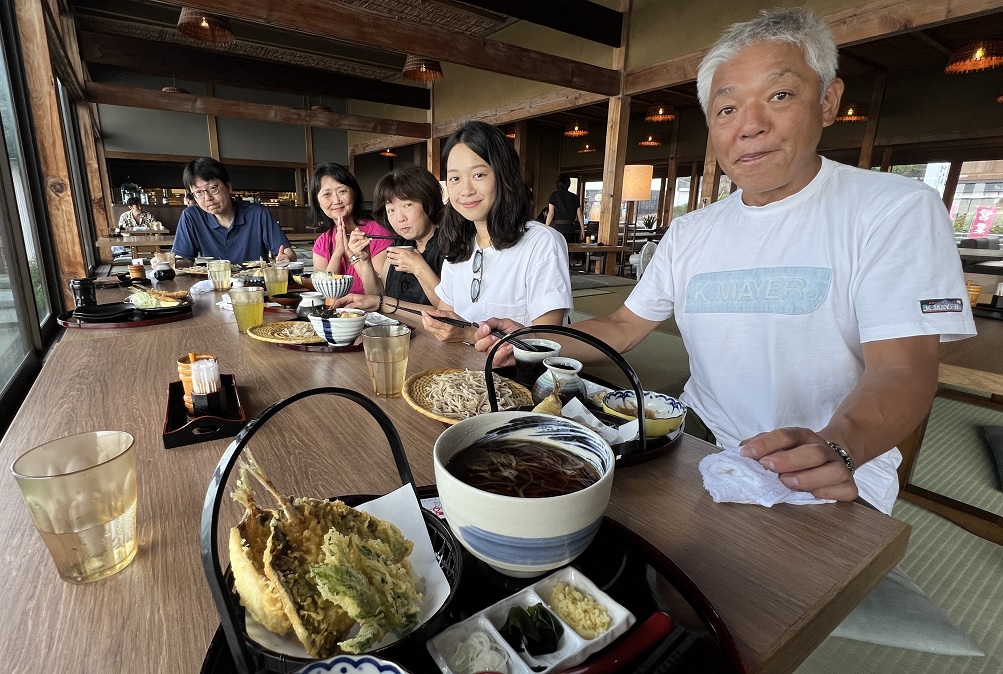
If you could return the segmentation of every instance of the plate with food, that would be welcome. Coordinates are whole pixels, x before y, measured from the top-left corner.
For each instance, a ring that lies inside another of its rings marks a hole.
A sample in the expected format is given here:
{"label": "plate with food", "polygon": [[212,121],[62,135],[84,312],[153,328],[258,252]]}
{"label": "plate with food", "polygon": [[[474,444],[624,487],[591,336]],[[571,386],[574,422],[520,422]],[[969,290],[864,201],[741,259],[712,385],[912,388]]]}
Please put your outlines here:
{"label": "plate with food", "polygon": [[[415,409],[424,415],[451,425],[465,418],[490,411],[483,371],[452,369],[437,369],[418,373],[408,378],[403,385],[402,396]],[[508,378],[495,375],[494,380],[499,410],[510,410],[533,405],[532,395],[527,388]]]}
{"label": "plate with food", "polygon": [[208,268],[205,266],[196,266],[198,265],[190,267],[180,267],[175,269],[176,273],[180,275],[208,276]]}
{"label": "plate with food", "polygon": [[132,303],[126,302],[108,303],[110,304],[88,305],[78,307],[72,312],[72,316],[82,322],[92,322],[109,321],[119,319],[130,316],[136,311],[136,307]]}
{"label": "plate with food", "polygon": [[192,300],[187,290],[167,291],[134,287],[128,299],[135,307],[150,315],[167,315],[189,309],[192,304]]}
{"label": "plate with food", "polygon": [[281,321],[277,322],[264,323],[247,329],[247,333],[250,337],[267,342],[286,345],[327,345],[322,337],[318,336],[311,323],[302,321]]}
{"label": "plate with food", "polygon": [[422,513],[410,483],[384,496],[352,506],[340,500],[288,496],[278,491],[248,451],[237,465],[239,476],[232,497],[245,508],[243,519],[230,530],[228,545],[234,590],[245,609],[243,631],[255,647],[304,661],[344,654],[375,654],[415,632],[423,642],[430,636],[423,626],[438,615],[452,595],[452,585],[441,567],[427,529],[429,518]]}
{"label": "plate with food", "polygon": [[628,630],[635,621],[634,615],[596,586],[589,578],[573,567],[565,567],[521,591],[494,604],[445,630],[428,641],[427,648],[442,671],[448,674],[464,674],[489,670],[517,674],[566,669],[582,662],[590,655],[601,650]]}

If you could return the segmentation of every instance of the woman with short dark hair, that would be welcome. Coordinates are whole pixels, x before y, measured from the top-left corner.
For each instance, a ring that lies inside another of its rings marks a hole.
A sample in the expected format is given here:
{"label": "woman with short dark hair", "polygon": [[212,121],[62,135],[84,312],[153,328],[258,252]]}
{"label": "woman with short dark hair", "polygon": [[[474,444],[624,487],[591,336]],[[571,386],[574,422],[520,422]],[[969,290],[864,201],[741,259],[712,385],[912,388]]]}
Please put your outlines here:
{"label": "woman with short dark hair", "polygon": [[[356,179],[348,169],[336,163],[328,163],[318,167],[312,176],[310,221],[320,227],[322,232],[315,242],[313,249],[313,270],[353,276],[352,293],[364,293],[367,279],[371,285],[378,281],[372,273],[374,269],[382,269],[386,261],[386,249],[392,242],[388,239],[370,238],[366,235],[389,236],[389,232],[377,222],[363,217],[361,189]],[[367,265],[358,265],[364,260],[369,261]]]}

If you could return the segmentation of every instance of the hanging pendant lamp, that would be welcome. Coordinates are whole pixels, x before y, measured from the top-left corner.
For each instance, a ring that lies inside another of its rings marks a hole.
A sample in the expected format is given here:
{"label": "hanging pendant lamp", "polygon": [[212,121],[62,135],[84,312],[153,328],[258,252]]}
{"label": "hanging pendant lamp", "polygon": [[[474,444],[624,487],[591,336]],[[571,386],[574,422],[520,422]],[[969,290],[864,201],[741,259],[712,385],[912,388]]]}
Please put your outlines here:
{"label": "hanging pendant lamp", "polygon": [[403,77],[408,80],[425,82],[437,80],[443,78],[443,73],[440,63],[436,60],[426,58],[418,56],[408,55],[403,68]]}
{"label": "hanging pendant lamp", "polygon": [[967,44],[954,52],[944,72],[950,74],[973,72],[996,67],[1003,64],[1003,40],[983,39],[976,42]]}
{"label": "hanging pendant lamp", "polygon": [[204,42],[223,46],[231,44],[236,39],[230,26],[229,19],[225,17],[206,13],[199,9],[191,7],[183,7],[178,22],[178,28],[180,32],[190,38]]}

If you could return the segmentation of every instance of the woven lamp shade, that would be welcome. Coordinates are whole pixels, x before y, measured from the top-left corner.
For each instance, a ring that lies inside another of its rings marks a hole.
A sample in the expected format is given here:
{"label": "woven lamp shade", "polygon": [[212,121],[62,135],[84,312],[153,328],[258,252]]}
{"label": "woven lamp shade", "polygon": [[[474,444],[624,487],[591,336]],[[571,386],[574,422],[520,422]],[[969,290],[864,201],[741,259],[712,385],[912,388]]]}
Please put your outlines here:
{"label": "woven lamp shade", "polygon": [[182,87],[172,86],[166,86],[161,89],[162,92],[168,93],[187,94],[191,94],[188,90]]}
{"label": "woven lamp shade", "polygon": [[996,100],[997,103],[1003,104],[1003,95],[1000,95]]}
{"label": "woven lamp shade", "polygon": [[676,115],[674,108],[670,105],[662,103],[657,103],[649,107],[644,118],[646,122],[657,123],[670,121],[674,119]]}
{"label": "woven lamp shade", "polygon": [[984,39],[977,42],[968,44],[954,52],[945,70],[946,74],[953,74],[971,72],[992,68],[1003,65],[1003,40]]}
{"label": "woven lamp shade", "polygon": [[378,153],[380,156],[389,157],[395,157],[398,155],[394,152],[389,148],[388,148]]}
{"label": "woven lamp shade", "polygon": [[850,122],[867,121],[868,117],[868,110],[866,105],[856,102],[850,102],[841,105],[834,120],[837,122]]}
{"label": "woven lamp shade", "polygon": [[406,59],[403,69],[403,77],[408,80],[425,82],[437,80],[443,78],[443,72],[438,61],[417,56],[409,55]]}
{"label": "woven lamp shade", "polygon": [[224,17],[205,13],[197,8],[183,7],[178,22],[178,28],[181,33],[193,39],[217,45],[227,45],[233,42],[235,38],[228,19]]}
{"label": "woven lamp shade", "polygon": [[596,147],[592,144],[586,141],[577,151],[577,153],[582,154],[593,153],[597,151]]}
{"label": "woven lamp shade", "polygon": [[652,133],[648,133],[638,142],[639,146],[644,147],[657,147],[661,145],[660,137],[659,134]]}
{"label": "woven lamp shade", "polygon": [[564,137],[579,138],[589,135],[588,123],[583,120],[573,120],[567,124],[566,128],[563,133]]}

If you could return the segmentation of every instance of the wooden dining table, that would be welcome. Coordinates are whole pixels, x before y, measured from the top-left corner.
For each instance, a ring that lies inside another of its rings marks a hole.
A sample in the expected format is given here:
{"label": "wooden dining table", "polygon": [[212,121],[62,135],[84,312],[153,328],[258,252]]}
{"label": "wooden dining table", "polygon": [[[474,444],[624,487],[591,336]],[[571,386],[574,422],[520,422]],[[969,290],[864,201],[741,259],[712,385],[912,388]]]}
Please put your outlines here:
{"label": "wooden dining table", "polygon": [[[176,360],[192,351],[217,353],[221,371],[234,375],[244,413],[250,419],[275,402],[306,389],[327,386],[371,392],[363,352],[320,353],[291,350],[238,333],[231,313],[216,308],[220,292],[197,295],[192,319],[138,328],[66,329],[0,444],[0,457],[8,466],[18,455],[46,441],[84,431],[111,429],[132,433],[137,451],[139,553],[128,567],[107,579],[80,586],[60,580],[13,479],[0,480],[0,528],[5,534],[3,573],[5,616],[0,658],[9,672],[198,672],[219,621],[200,562],[199,532],[206,491],[229,437],[165,450],[162,440],[170,382],[177,380]],[[855,502],[818,506],[715,504],[703,488],[698,461],[716,448],[686,435],[668,451],[645,463],[617,468],[607,516],[630,529],[677,565],[709,599],[732,634],[749,673],[778,674],[793,671],[904,555],[910,527]],[[372,417],[350,401],[328,397],[299,402],[270,419],[248,446],[283,493],[312,496],[386,493],[400,484],[386,441]],[[399,398],[375,399],[400,434],[418,485],[433,484],[432,446],[445,425],[423,415]],[[484,355],[463,344],[442,344],[418,326],[411,343],[408,374],[444,367],[484,368]],[[226,498],[221,542],[241,511]],[[121,300],[123,289],[101,290],[100,302]],[[180,276],[166,288],[185,287],[197,278]],[[291,314],[266,312],[266,321],[292,318]]]}
{"label": "wooden dining table", "polygon": [[589,255],[596,254],[602,254],[602,258],[597,261],[597,265],[594,273],[598,274],[611,273],[615,268],[617,256],[631,252],[631,246],[626,245],[572,243],[568,245],[568,250],[570,254],[579,253],[585,253]]}

